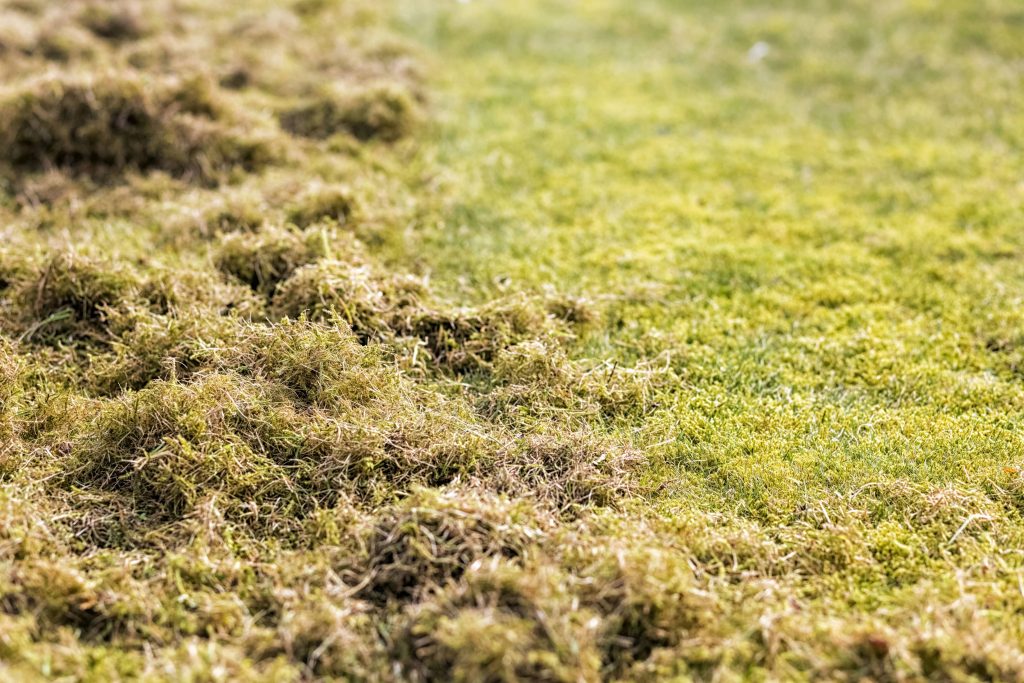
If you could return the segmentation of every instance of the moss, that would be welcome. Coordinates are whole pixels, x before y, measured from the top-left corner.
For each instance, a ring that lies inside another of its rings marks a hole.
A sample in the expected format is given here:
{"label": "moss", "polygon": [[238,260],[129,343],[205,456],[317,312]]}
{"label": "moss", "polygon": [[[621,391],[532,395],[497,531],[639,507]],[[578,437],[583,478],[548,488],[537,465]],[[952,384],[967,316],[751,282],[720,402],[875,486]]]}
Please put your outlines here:
{"label": "moss", "polygon": [[379,140],[385,142],[394,142],[408,135],[418,119],[418,105],[406,90],[399,86],[390,84],[379,84],[368,86],[337,85],[325,88],[309,101],[286,111],[280,117],[281,126],[290,133],[311,138],[326,138],[339,133],[348,133],[360,140]]}
{"label": "moss", "polygon": [[400,333],[421,338],[435,363],[454,372],[463,373],[490,368],[500,351],[526,339],[566,337],[568,333],[529,295],[517,295],[498,300],[475,308],[425,310],[398,322]]}
{"label": "moss", "polygon": [[[135,680],[1019,680],[1024,489],[1015,434],[1022,393],[1017,169],[1008,83],[1019,52],[1009,0],[994,0],[980,13],[961,3],[730,3],[711,12],[703,3],[400,3],[318,0],[265,11],[240,3],[8,0],[0,11],[1,124],[0,321],[0,679]],[[416,126],[426,102],[418,56],[384,29],[390,23],[420,35],[444,60],[437,127]]]}
{"label": "moss", "polygon": [[22,482],[15,483],[7,481],[5,476],[0,483],[0,519],[3,523],[0,527],[0,563],[57,553],[63,549],[61,534],[54,523],[55,507],[47,496],[36,486],[26,485]]}
{"label": "moss", "polygon": [[266,226],[257,232],[228,234],[223,237],[214,260],[217,268],[260,293],[269,296],[273,295],[280,285],[299,269],[331,254],[331,244],[326,229],[314,229],[304,233],[291,229]]}
{"label": "moss", "polygon": [[412,665],[411,680],[424,681],[442,679],[461,682],[484,681],[491,683],[508,683],[527,680],[562,681],[599,681],[596,668],[584,668],[560,660],[559,653],[553,651],[548,634],[538,633],[537,625],[526,619],[484,608],[465,608],[450,616],[441,616],[416,626],[414,630],[418,646]]}
{"label": "moss", "polygon": [[18,291],[18,298],[26,324],[24,338],[54,340],[67,336],[88,340],[103,340],[109,335],[108,314],[114,309],[127,305],[138,296],[139,280],[126,270],[71,253],[58,254],[41,266],[33,277],[23,282]]}
{"label": "moss", "polygon": [[600,658],[596,650],[595,614],[574,608],[572,594],[565,575],[550,566],[540,565],[528,569],[496,559],[471,565],[464,583],[449,588],[412,613],[396,652],[406,663],[407,675],[414,680],[432,680],[442,677],[466,681],[517,681],[521,680],[600,681]]}
{"label": "moss", "polygon": [[22,384],[26,363],[18,353],[14,344],[0,336],[0,481],[4,480],[17,470],[19,463],[16,457],[20,450],[17,440],[17,423],[15,419],[18,402],[24,390]]}
{"label": "moss", "polygon": [[0,12],[0,55],[6,55],[30,52],[37,35],[37,28],[32,20],[21,12],[6,10]]}
{"label": "moss", "polygon": [[72,460],[66,481],[130,492],[137,510],[179,518],[194,507],[205,494],[216,492],[236,500],[256,497],[259,492],[275,498],[289,497],[286,474],[262,453],[254,451],[245,438],[254,421],[273,418],[274,408],[268,389],[233,376],[212,374],[190,385],[155,381],[137,394],[129,394],[106,405],[72,447]]}
{"label": "moss", "polygon": [[714,613],[714,605],[699,588],[684,555],[666,548],[644,547],[634,541],[630,545],[586,551],[571,560],[579,574],[588,578],[581,590],[582,601],[603,617],[599,642],[605,667],[622,672],[635,662],[648,659],[656,649],[674,646],[686,639],[687,635],[707,627]]}
{"label": "moss", "polygon": [[476,494],[462,495],[455,491],[444,493],[421,490],[397,506],[377,517],[366,541],[369,560],[366,570],[369,581],[361,593],[365,598],[376,601],[411,601],[423,596],[431,589],[459,580],[472,563],[489,558],[520,558],[526,554],[532,538],[543,532],[527,509],[496,497]]}
{"label": "moss", "polygon": [[275,635],[274,648],[287,655],[288,660],[300,663],[309,675],[320,678],[335,677],[353,680],[371,680],[382,675],[380,663],[383,654],[380,647],[376,645],[377,635],[374,631],[374,620],[366,611],[351,603],[340,606],[325,602],[289,610],[279,624]]}
{"label": "moss", "polygon": [[69,63],[73,61],[87,61],[95,58],[97,51],[94,40],[88,32],[71,24],[59,24],[42,29],[32,50],[48,60],[61,63]]}
{"label": "moss", "polygon": [[149,31],[144,19],[141,6],[137,3],[119,0],[118,2],[91,2],[85,5],[78,14],[79,23],[97,36],[116,43],[137,40],[141,38]]}
{"label": "moss", "polygon": [[347,223],[351,220],[356,209],[356,203],[351,189],[344,186],[331,186],[316,188],[306,192],[293,204],[287,209],[287,221],[301,228],[305,228],[320,222],[328,221],[342,225]]}
{"label": "moss", "polygon": [[330,319],[336,316],[345,321],[364,339],[383,338],[392,334],[392,322],[409,309],[417,306],[425,291],[420,282],[410,277],[380,277],[356,255],[345,261],[326,259],[299,269],[279,287],[272,300],[272,310],[277,316],[295,318],[304,316],[312,320]]}
{"label": "moss", "polygon": [[233,167],[254,170],[269,164],[277,155],[268,139],[236,131],[226,121],[210,118],[217,109],[209,90],[196,86],[196,80],[157,82],[129,72],[114,72],[92,75],[50,74],[10,88],[0,98],[0,121],[3,125],[3,160],[19,171],[56,167],[102,179],[131,170],[161,170],[187,178],[209,181]]}
{"label": "moss", "polygon": [[570,433],[564,428],[557,433],[532,435],[502,454],[491,476],[494,485],[518,496],[538,499],[562,511],[596,506],[611,507],[628,498],[637,489],[633,471],[639,460],[638,455],[628,447],[606,441],[585,432]]}

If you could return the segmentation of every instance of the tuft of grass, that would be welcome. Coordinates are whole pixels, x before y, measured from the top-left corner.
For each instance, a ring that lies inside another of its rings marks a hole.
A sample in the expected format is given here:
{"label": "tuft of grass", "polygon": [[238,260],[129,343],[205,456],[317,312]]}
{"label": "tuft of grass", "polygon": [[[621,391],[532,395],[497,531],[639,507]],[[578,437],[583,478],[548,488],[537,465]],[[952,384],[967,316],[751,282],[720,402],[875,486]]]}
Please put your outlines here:
{"label": "tuft of grass", "polygon": [[341,133],[349,134],[362,141],[377,140],[384,142],[394,142],[410,134],[419,118],[419,107],[412,95],[400,86],[386,83],[355,87],[345,84],[325,87],[308,101],[298,105],[282,113],[280,117],[281,127],[296,135],[313,138],[326,138]]}
{"label": "tuft of grass", "polygon": [[272,296],[279,286],[301,267],[315,262],[330,255],[331,249],[327,229],[316,228],[302,232],[268,225],[253,233],[230,233],[222,237],[215,258],[215,265],[222,272],[249,286],[255,291],[268,296]]}
{"label": "tuft of grass", "polygon": [[490,496],[477,494],[440,493],[420,489],[397,506],[377,516],[366,540],[368,558],[367,583],[360,593],[364,598],[377,602],[408,602],[417,600],[438,587],[458,581],[474,563],[491,558],[522,558],[536,538],[544,533],[543,522],[534,518],[529,508]]}
{"label": "tuft of grass", "polygon": [[2,159],[14,169],[26,172],[54,167],[102,179],[132,170],[163,170],[178,176],[209,182],[233,167],[253,171],[271,163],[278,156],[270,139],[239,130],[226,121],[210,87],[201,80],[153,81],[133,72],[112,72],[97,74],[52,74],[8,88],[0,97]]}
{"label": "tuft of grass", "polygon": [[28,325],[23,334],[25,338],[47,338],[56,339],[68,336],[87,339],[103,339],[108,333],[109,313],[114,309],[122,307],[137,295],[139,283],[131,274],[122,269],[71,253],[56,255],[41,266],[32,278],[26,280],[19,288],[18,300]]}
{"label": "tuft of grass", "polygon": [[117,43],[137,40],[143,37],[149,30],[144,19],[142,8],[139,4],[132,2],[91,2],[84,5],[78,14],[77,18],[79,23],[100,38]]}
{"label": "tuft of grass", "polygon": [[306,228],[317,223],[328,221],[341,225],[347,224],[353,218],[358,206],[351,188],[341,185],[316,187],[310,189],[297,199],[287,210],[287,220],[300,228]]}

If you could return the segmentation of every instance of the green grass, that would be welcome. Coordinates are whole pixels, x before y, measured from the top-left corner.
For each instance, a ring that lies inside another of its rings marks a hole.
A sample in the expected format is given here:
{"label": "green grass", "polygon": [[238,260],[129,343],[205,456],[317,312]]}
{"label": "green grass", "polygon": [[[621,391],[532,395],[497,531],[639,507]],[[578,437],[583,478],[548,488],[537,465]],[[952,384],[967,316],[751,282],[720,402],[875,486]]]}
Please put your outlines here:
{"label": "green grass", "polygon": [[0,381],[0,678],[7,680],[374,681],[1024,681],[1024,182],[1024,13],[1010,0],[707,2],[669,0],[269,1],[250,3],[0,0]]}
{"label": "green grass", "polygon": [[[861,3],[533,2],[508,5],[482,0],[441,11],[406,8],[411,29],[439,53],[437,156],[450,189],[433,229],[420,236],[418,256],[437,286],[471,297],[551,285],[608,303],[609,321],[579,352],[625,362],[658,359],[675,367],[684,381],[663,396],[674,439],[659,475],[673,490],[672,500],[766,519],[827,495],[845,496],[880,478],[928,486],[986,486],[1020,464],[1022,385],[1018,366],[1024,289],[1020,85],[1024,44],[1014,40],[1024,19],[1011,3]],[[768,55],[754,62],[747,52],[763,41]]]}
{"label": "green grass", "polygon": [[[825,551],[819,543],[847,544],[828,571],[784,568],[780,578],[800,608],[852,624],[877,608],[894,629],[966,601],[1004,632],[1021,635],[1022,447],[1021,303],[1024,298],[1024,187],[1021,183],[1024,14],[1011,2],[560,2],[556,0],[510,3],[480,1],[427,10],[412,2],[404,8],[408,29],[436,51],[439,124],[433,153],[445,171],[438,181],[451,189],[421,234],[417,254],[436,285],[464,297],[488,297],[505,290],[549,286],[582,294],[607,304],[606,325],[576,350],[582,355],[668,364],[681,380],[658,394],[655,413],[615,427],[650,445],[648,478],[660,488],[647,505],[671,519],[700,515],[741,525],[801,556]],[[942,532],[927,525],[933,503],[951,517]],[[884,553],[890,542],[907,556],[897,564]]]}

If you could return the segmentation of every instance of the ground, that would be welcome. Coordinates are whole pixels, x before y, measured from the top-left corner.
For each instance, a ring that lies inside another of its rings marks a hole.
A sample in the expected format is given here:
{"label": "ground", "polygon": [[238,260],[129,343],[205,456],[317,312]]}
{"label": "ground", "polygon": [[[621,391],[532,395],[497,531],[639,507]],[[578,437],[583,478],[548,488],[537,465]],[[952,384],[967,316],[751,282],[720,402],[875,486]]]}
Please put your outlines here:
{"label": "ground", "polygon": [[1013,2],[685,2],[674,0],[394,2],[114,3],[9,1],[0,20],[2,209],[0,267],[0,671],[6,678],[90,680],[1024,680],[1024,458],[1020,434],[1024,359],[1022,170],[1024,15]]}

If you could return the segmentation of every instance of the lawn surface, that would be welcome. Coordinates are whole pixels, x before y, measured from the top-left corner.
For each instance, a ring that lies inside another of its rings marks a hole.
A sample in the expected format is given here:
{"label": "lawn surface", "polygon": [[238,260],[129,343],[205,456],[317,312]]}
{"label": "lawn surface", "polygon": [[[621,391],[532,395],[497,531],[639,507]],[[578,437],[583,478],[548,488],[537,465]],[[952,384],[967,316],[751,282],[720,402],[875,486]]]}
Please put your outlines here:
{"label": "lawn surface", "polygon": [[607,324],[576,351],[628,366],[638,360],[672,366],[680,380],[656,394],[654,414],[616,426],[648,445],[650,507],[671,519],[701,516],[781,544],[794,556],[773,587],[793,602],[764,608],[763,625],[811,608],[822,630],[837,618],[851,624],[872,613],[897,629],[942,630],[942,614],[977,620],[1007,637],[1019,662],[1022,631],[1022,364],[1024,280],[1024,107],[1024,14],[1011,2],[584,2],[482,0],[427,10],[408,2],[408,29],[437,53],[440,125],[435,151],[451,191],[419,253],[436,284],[469,297],[551,285],[608,303]]}
{"label": "lawn surface", "polygon": [[1024,12],[1011,0],[792,1],[570,0],[164,2],[0,0],[0,439],[0,680],[420,681],[861,680],[1024,681]]}

